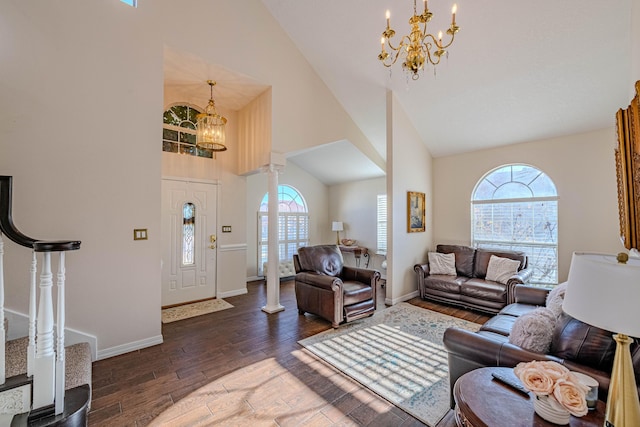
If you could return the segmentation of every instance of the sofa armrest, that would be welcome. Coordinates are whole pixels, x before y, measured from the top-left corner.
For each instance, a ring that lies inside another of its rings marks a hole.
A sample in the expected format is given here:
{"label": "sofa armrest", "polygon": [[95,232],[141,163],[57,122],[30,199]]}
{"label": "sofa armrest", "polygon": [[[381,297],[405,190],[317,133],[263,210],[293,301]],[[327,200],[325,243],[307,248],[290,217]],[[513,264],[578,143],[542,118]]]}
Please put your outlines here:
{"label": "sofa armrest", "polygon": [[415,264],[414,267],[414,271],[416,271],[416,273],[420,274],[424,277],[428,276],[430,273],[430,268],[428,263],[424,263],[426,264]]}
{"label": "sofa armrest", "polygon": [[303,272],[296,274],[295,281],[303,283],[320,288],[328,290],[334,290],[342,288],[343,283],[341,279],[337,277],[320,274],[313,272]]}
{"label": "sofa armrest", "polygon": [[526,268],[519,271],[515,274],[510,277],[507,281],[507,304],[515,303],[515,286],[519,285],[524,284],[529,280],[533,273],[533,268]]}
{"label": "sofa armrest", "polygon": [[342,280],[357,281],[375,288],[377,282],[380,277],[380,272],[376,270],[373,270],[355,267],[343,266],[342,273]]}
{"label": "sofa armrest", "polygon": [[[444,333],[443,340],[444,346],[448,353],[450,391],[459,377],[472,370],[483,367],[513,367],[522,361],[543,360],[552,360],[563,364],[563,360],[553,356],[528,351],[507,342],[503,337],[499,338],[490,334],[481,334],[457,328],[448,328]],[[451,401],[453,406],[453,397]]]}
{"label": "sofa armrest", "polygon": [[430,268],[428,263],[423,264],[414,264],[414,270],[416,273],[418,285],[419,294],[421,298],[425,298],[425,277],[429,276],[429,270]]}
{"label": "sofa armrest", "polygon": [[538,306],[546,306],[546,300],[549,290],[550,289],[544,288],[525,285],[516,285],[514,289],[515,295],[515,302],[518,303],[528,304]]}
{"label": "sofa armrest", "polygon": [[533,273],[533,269],[531,268],[526,268],[519,271],[515,274],[510,277],[507,282],[510,284],[513,282],[514,286],[517,284],[524,284],[528,282],[531,277]]}

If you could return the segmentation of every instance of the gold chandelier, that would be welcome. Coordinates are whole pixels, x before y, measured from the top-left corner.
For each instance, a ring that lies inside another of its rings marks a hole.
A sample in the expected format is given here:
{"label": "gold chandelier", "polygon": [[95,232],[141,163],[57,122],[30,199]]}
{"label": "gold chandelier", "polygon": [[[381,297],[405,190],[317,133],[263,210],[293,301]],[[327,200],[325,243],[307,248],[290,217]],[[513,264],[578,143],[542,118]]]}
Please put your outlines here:
{"label": "gold chandelier", "polygon": [[213,87],[217,83],[211,79],[206,82],[210,85],[211,96],[207,106],[205,112],[197,115],[196,146],[208,149],[215,152],[219,152],[227,150],[225,143],[225,126],[227,122],[226,118],[218,114],[215,107],[215,102],[213,98]]}
{"label": "gold chandelier", "polygon": [[[451,36],[448,44],[443,44],[442,37],[442,31],[440,31],[437,38],[433,35],[427,33],[427,24],[431,19],[433,15],[428,9],[427,0],[423,0],[424,13],[417,15],[416,0],[414,0],[414,15],[408,20],[411,27],[410,35],[402,37],[398,46],[394,47],[391,42],[391,38],[395,35],[395,31],[390,27],[390,11],[386,10],[386,28],[381,37],[381,52],[377,58],[387,67],[391,67],[400,57],[405,58],[401,66],[408,72],[412,72],[412,80],[417,80],[419,76],[418,72],[423,69],[426,61],[434,66],[439,63],[442,55],[446,53],[446,49],[453,43],[455,35],[460,29],[456,24],[456,17],[457,5],[453,4],[452,13],[452,22],[446,33]],[[392,52],[386,52],[385,44]]]}

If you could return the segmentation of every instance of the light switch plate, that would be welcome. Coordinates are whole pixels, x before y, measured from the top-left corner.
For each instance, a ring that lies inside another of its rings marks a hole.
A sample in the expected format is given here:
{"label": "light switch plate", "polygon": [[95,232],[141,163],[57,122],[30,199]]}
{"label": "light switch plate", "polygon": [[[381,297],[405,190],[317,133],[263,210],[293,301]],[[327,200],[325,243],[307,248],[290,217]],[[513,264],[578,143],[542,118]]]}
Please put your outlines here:
{"label": "light switch plate", "polygon": [[147,240],[148,238],[147,231],[146,227],[145,229],[134,229],[134,240]]}

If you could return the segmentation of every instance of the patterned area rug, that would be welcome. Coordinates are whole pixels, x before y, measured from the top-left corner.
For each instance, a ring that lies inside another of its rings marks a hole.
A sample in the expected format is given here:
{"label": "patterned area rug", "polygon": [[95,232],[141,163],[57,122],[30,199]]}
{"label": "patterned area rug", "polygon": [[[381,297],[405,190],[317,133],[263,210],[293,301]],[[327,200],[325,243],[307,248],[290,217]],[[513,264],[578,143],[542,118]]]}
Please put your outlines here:
{"label": "patterned area rug", "polygon": [[162,323],[168,323],[202,315],[231,308],[234,306],[230,304],[222,299],[218,298],[175,307],[168,308],[162,310]]}
{"label": "patterned area rug", "polygon": [[401,303],[375,313],[372,317],[344,325],[337,329],[324,332],[298,342],[306,349],[413,416],[434,427],[449,411],[449,395],[447,354],[442,343],[443,332],[453,326],[473,331],[479,330],[480,325],[460,319],[434,312],[406,303]]}

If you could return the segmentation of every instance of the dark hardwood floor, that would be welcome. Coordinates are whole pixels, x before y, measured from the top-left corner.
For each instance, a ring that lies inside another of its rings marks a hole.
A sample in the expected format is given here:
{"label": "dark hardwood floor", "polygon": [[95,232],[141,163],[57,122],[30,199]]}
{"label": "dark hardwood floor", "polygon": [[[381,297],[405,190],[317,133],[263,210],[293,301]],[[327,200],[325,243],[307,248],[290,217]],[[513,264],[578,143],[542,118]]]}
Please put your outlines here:
{"label": "dark hardwood floor", "polygon": [[[422,426],[420,422],[333,369],[303,352],[297,341],[331,328],[329,323],[312,315],[298,316],[292,280],[281,282],[281,303],[286,310],[269,316],[259,309],[266,304],[266,287],[263,282],[249,282],[247,295],[225,298],[235,308],[162,325],[163,344],[97,362],[93,366],[93,393],[89,426],[200,425],[323,425]],[[485,322],[490,316],[432,303],[415,298],[408,302],[422,307],[479,323]],[[455,426],[451,412],[438,426],[443,427]],[[379,289],[378,308],[384,308],[384,290]]]}

